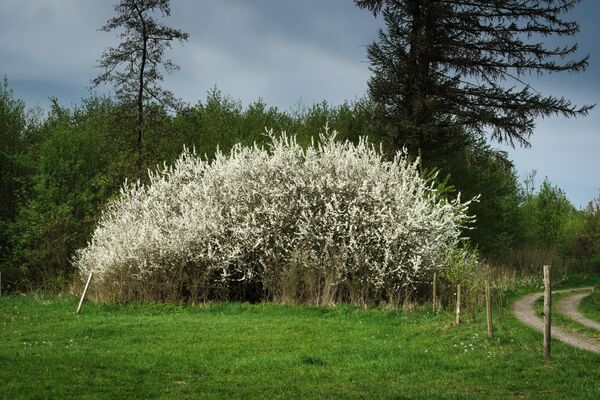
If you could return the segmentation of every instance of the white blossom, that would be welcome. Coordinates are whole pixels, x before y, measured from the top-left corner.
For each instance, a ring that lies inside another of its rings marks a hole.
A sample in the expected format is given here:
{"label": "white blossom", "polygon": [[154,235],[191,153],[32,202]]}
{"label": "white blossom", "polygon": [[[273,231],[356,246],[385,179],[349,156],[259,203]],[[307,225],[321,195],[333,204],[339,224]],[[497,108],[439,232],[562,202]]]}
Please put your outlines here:
{"label": "white blossom", "polygon": [[325,133],[314,143],[306,148],[301,147],[294,136],[269,132],[272,140],[267,147],[235,145],[228,156],[219,151],[211,162],[186,149],[174,164],[150,173],[149,184],[125,184],[118,198],[107,206],[87,247],[78,251],[74,263],[83,276],[92,271],[101,280],[109,281],[111,273],[124,270],[134,279],[143,281],[157,274],[168,276],[173,271],[184,269],[190,275],[203,275],[226,283],[232,280],[257,280],[268,290],[273,289],[292,266],[329,279],[333,286],[352,282],[374,291],[382,290],[395,291],[416,281],[441,263],[449,247],[459,242],[462,226],[472,218],[466,213],[469,202],[461,202],[460,196],[450,201],[437,195],[433,181],[424,180],[418,173],[419,160],[409,161],[405,152],[400,152],[390,162],[363,137],[358,144],[335,141],[335,134]]}

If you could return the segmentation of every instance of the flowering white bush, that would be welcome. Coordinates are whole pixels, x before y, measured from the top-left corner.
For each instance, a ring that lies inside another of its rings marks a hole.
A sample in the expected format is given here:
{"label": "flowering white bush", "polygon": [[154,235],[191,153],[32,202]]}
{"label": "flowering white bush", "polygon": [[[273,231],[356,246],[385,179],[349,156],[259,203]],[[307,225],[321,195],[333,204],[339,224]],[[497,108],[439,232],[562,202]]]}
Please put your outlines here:
{"label": "flowering white bush", "polygon": [[328,293],[330,298],[349,300],[349,288],[359,288],[363,298],[390,296],[419,279],[440,263],[448,249],[458,243],[462,225],[472,218],[467,215],[468,202],[461,202],[459,197],[450,201],[438,197],[432,182],[420,178],[417,161],[410,162],[402,152],[391,161],[385,161],[380,152],[363,138],[358,144],[335,142],[335,133],[322,135],[318,141],[303,149],[294,137],[284,134],[276,137],[271,133],[271,144],[266,147],[236,145],[228,156],[218,152],[214,160],[208,161],[186,150],[173,165],[151,173],[149,185],[125,185],[119,198],[108,205],[88,246],[77,253],[74,263],[83,275],[94,272],[98,283],[110,286],[117,276],[127,275],[134,282],[172,282],[178,278],[180,294],[202,292],[204,287],[235,287],[252,282],[261,289],[266,297],[281,297],[290,280],[295,279],[296,291],[302,285],[306,290],[309,280],[315,288],[315,296],[302,300],[321,302]]}

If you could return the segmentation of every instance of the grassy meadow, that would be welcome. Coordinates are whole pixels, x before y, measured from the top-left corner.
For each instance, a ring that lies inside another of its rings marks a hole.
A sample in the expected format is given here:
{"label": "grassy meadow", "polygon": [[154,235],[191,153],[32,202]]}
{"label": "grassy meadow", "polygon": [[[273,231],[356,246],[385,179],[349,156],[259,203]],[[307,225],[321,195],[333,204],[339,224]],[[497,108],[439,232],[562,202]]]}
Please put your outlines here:
{"label": "grassy meadow", "polygon": [[453,325],[451,311],[434,315],[425,306],[412,312],[351,307],[290,306],[275,304],[218,303],[196,306],[153,304],[126,305],[85,303],[80,315],[75,315],[77,298],[70,296],[28,294],[0,298],[0,398],[89,399],[141,398],[148,399],[211,398],[256,398],[435,399],[600,399],[600,372],[598,356],[555,342],[552,362],[546,364],[541,357],[542,335],[523,326],[505,310],[516,294],[511,295],[494,308],[495,338],[487,339],[484,314],[457,326]]}

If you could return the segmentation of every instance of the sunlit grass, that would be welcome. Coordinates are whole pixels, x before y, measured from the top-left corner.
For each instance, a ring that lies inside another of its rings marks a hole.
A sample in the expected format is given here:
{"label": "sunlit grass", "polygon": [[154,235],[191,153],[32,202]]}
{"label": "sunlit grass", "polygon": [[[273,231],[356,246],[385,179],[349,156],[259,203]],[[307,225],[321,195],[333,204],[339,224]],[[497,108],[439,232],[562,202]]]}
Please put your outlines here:
{"label": "sunlit grass", "polygon": [[451,314],[432,315],[429,311],[402,315],[396,311],[368,310],[346,306],[332,308],[267,304],[254,305],[229,303],[202,306],[85,304],[81,315],[75,315],[76,299],[72,297],[26,295],[0,298],[0,398],[283,398],[408,398],[412,399],[471,398],[565,398],[600,398],[598,356],[555,343],[552,363],[543,363],[541,351],[541,335],[523,326],[505,311],[495,310],[496,338],[485,337],[485,322],[480,316],[475,322],[453,327]]}

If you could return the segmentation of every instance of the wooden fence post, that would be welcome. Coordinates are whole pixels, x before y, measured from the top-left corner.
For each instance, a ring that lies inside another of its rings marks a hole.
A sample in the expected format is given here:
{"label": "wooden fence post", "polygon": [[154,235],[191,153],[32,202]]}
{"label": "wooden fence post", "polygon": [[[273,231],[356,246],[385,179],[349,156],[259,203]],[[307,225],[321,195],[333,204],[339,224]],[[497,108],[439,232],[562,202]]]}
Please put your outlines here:
{"label": "wooden fence post", "polygon": [[490,285],[488,280],[486,280],[485,283],[485,288],[486,306],[487,328],[488,337],[493,337],[493,325],[491,311],[491,294]]}
{"label": "wooden fence post", "polygon": [[460,324],[461,306],[461,284],[457,284],[457,286],[456,291],[457,289],[456,298],[456,317],[455,322],[456,324]]}
{"label": "wooden fence post", "polygon": [[434,272],[433,277],[433,285],[432,304],[432,308],[434,313],[437,313],[437,273]]}
{"label": "wooden fence post", "polygon": [[551,308],[552,296],[550,274],[552,268],[548,265],[543,265],[544,289],[545,287],[544,294],[544,358],[549,361],[551,354]]}
{"label": "wooden fence post", "polygon": [[80,311],[80,309],[84,300],[84,298],[86,293],[93,274],[91,271],[85,286],[79,303],[77,309],[76,313],[77,315]]}

